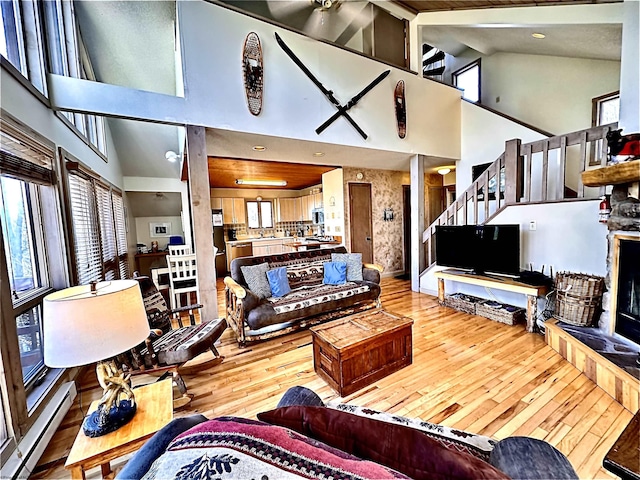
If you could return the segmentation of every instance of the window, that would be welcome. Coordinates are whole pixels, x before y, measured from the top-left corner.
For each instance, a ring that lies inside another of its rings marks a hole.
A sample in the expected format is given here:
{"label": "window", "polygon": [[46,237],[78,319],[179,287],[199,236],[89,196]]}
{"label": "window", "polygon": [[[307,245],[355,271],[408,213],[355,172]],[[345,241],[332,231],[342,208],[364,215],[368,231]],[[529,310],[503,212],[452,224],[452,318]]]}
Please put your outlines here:
{"label": "window", "polygon": [[[51,0],[44,3],[44,14],[47,27],[47,42],[50,68],[52,73],[71,77],[91,80],[95,81],[95,76],[81,36],[76,24],[73,3],[66,0]],[[97,150],[106,155],[106,143],[104,137],[104,118],[93,115],[67,112],[61,112],[76,128]]]}
{"label": "window", "polygon": [[11,305],[15,321],[17,350],[19,354],[24,385],[27,390],[45,370],[43,359],[41,323],[41,302],[45,295],[51,291],[52,283],[51,262],[56,260],[56,255],[50,252],[55,251],[62,236],[59,228],[60,220],[56,198],[55,176],[53,170],[53,150],[46,147],[27,137],[3,118],[0,134],[1,143],[0,156],[0,219],[6,268],[9,280]]}
{"label": "window", "polygon": [[273,228],[272,201],[247,201],[247,212],[248,228]]}
{"label": "window", "polygon": [[71,226],[73,233],[75,277],[76,284],[85,284],[95,281],[129,278],[128,254],[125,223],[124,206],[121,194],[110,186],[99,179],[91,176],[78,163],[65,153],[67,162]]}
{"label": "window", "polygon": [[454,87],[455,86],[463,90],[463,98],[475,103],[480,103],[481,95],[480,58],[474,62],[458,70],[452,74]]}
{"label": "window", "polygon": [[[619,114],[620,98],[619,91],[610,93],[592,99],[592,126],[601,126],[619,122]],[[604,144],[602,140],[590,143],[589,162],[589,166],[602,165],[606,164],[606,151],[603,151]]]}
{"label": "window", "polygon": [[2,31],[2,35],[0,39],[0,53],[26,77],[27,75],[25,53],[21,18],[19,4],[16,0],[11,1],[3,0],[0,3],[2,15],[2,20],[1,25]]}

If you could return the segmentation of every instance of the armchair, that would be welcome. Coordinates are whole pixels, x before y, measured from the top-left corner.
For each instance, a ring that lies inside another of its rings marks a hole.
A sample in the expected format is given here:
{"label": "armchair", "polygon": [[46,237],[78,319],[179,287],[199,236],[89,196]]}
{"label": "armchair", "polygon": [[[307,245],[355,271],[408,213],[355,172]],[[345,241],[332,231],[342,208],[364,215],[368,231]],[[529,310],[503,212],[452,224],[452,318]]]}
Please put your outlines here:
{"label": "armchair", "polygon": [[[171,375],[182,396],[174,401],[174,408],[179,408],[188,404],[191,399],[181,373],[183,365],[188,361],[209,350],[213,353],[213,359],[199,366],[200,370],[222,363],[224,357],[220,356],[214,344],[227,327],[226,319],[217,319],[196,324],[194,310],[202,307],[202,305],[190,305],[171,310],[151,279],[143,276],[134,278],[139,282],[150,327],[150,335],[145,342],[127,352],[116,357],[117,366],[129,374],[162,374],[161,378]],[[185,326],[180,313],[189,312],[189,322]],[[173,328],[171,318],[172,314],[177,314],[178,328]]]}

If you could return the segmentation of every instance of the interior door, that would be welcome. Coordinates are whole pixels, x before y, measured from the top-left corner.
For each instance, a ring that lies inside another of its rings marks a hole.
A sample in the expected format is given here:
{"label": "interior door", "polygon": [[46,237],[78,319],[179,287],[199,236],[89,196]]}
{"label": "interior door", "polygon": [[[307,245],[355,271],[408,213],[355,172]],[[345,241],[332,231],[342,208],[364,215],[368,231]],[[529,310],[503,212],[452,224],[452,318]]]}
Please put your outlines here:
{"label": "interior door", "polygon": [[445,203],[444,188],[440,186],[433,187],[429,187],[428,192],[428,213],[427,224],[431,225],[445,209]]}
{"label": "interior door", "polygon": [[351,252],[356,253],[362,253],[362,261],[365,263],[373,263],[372,214],[371,191],[371,184],[365,183],[349,183],[350,227]]}

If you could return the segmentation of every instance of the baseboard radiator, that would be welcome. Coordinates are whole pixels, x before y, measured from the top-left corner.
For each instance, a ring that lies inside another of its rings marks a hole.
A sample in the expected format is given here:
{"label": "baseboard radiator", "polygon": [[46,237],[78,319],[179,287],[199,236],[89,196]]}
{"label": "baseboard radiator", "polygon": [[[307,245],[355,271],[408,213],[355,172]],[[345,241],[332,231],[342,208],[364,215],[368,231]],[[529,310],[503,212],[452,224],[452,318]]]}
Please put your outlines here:
{"label": "baseboard radiator", "polygon": [[68,382],[61,385],[41,414],[6,462],[2,467],[2,478],[21,479],[28,479],[48,444],[62,422],[66,414],[69,410],[77,394],[75,382]]}

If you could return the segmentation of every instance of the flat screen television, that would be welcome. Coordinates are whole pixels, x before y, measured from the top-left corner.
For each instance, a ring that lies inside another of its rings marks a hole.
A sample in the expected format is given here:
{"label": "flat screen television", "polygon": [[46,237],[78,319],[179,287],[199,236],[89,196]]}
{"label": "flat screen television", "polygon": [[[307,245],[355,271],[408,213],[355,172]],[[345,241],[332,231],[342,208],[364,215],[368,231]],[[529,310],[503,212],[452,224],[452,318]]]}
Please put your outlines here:
{"label": "flat screen television", "polygon": [[438,265],[468,270],[478,274],[489,273],[512,276],[520,276],[520,236],[519,225],[515,224],[507,225],[474,225],[452,226],[436,226],[435,245],[436,261]]}

